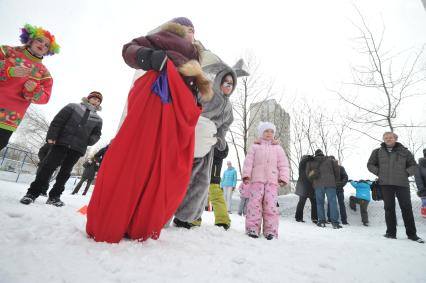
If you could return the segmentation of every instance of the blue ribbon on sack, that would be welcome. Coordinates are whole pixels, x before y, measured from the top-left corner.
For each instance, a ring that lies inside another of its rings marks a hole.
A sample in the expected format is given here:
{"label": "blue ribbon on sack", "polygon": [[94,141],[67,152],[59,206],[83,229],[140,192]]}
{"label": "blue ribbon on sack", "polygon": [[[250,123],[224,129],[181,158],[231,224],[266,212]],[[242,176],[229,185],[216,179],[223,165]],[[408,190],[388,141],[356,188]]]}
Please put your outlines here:
{"label": "blue ribbon on sack", "polygon": [[171,101],[170,91],[169,89],[167,71],[166,67],[163,69],[158,77],[151,87],[151,90],[158,96],[159,96],[162,103],[170,103]]}

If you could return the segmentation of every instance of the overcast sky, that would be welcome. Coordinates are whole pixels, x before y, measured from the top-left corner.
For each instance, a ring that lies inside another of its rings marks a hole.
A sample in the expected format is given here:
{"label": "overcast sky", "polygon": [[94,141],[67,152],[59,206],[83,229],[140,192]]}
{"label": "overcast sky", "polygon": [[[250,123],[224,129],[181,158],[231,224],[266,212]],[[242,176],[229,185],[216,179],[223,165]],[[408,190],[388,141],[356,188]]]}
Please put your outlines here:
{"label": "overcast sky", "polygon": [[[134,71],[125,64],[121,56],[122,45],[134,38],[140,36],[174,17],[185,16],[191,19],[195,26],[195,35],[206,47],[219,55],[224,60],[231,64],[248,51],[259,59],[265,76],[275,80],[276,89],[286,95],[297,95],[335,107],[338,103],[335,96],[326,90],[350,79],[349,67],[356,57],[351,39],[359,34],[350,21],[359,21],[352,3],[357,5],[373,27],[381,28],[382,21],[386,26],[385,42],[387,49],[395,51],[418,47],[426,42],[426,13],[420,0],[371,0],[353,1],[339,0],[319,1],[315,0],[297,1],[141,1],[82,0],[64,1],[42,0],[33,1],[0,0],[0,44],[19,45],[20,28],[26,23],[43,26],[54,34],[62,48],[60,54],[45,58],[44,62],[54,77],[53,93],[49,103],[40,107],[50,119],[67,103],[76,102],[93,90],[101,91],[104,96],[102,116],[104,120],[102,143],[106,143],[114,136],[127,96]],[[420,111],[426,109],[426,98],[412,102],[413,112],[421,120]]]}

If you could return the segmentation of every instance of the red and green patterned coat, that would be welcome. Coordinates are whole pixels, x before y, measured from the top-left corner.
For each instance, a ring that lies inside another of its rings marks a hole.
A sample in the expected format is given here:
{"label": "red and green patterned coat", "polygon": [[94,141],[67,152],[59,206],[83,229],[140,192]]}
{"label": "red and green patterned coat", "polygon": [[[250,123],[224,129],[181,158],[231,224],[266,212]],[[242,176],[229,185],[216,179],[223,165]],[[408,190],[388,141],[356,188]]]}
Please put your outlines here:
{"label": "red and green patterned coat", "polygon": [[[24,98],[32,98],[32,102],[38,104],[46,104],[50,98],[53,81],[51,76],[46,67],[42,64],[41,59],[31,55],[24,47],[13,47],[2,45],[0,48],[0,128],[14,132],[22,120],[25,113],[31,102]],[[27,77],[16,77],[14,71],[16,66],[25,66],[32,69],[31,74]],[[34,81],[37,85],[32,92],[28,92],[24,87],[25,82],[29,80]]]}

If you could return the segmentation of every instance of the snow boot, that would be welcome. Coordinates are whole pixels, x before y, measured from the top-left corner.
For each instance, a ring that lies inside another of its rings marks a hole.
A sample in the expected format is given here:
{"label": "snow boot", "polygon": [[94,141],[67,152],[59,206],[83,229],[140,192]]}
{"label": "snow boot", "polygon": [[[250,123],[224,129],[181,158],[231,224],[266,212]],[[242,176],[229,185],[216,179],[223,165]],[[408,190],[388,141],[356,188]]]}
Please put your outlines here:
{"label": "snow boot", "polygon": [[383,236],[386,238],[393,239],[397,239],[396,235],[392,235],[387,233]]}
{"label": "snow boot", "polygon": [[50,195],[46,202],[46,204],[48,204],[53,205],[57,207],[61,207],[65,205],[66,204],[62,201],[61,201],[59,197],[50,197]]}
{"label": "snow boot", "polygon": [[334,229],[338,229],[343,228],[340,224],[336,223],[334,224],[332,224],[332,228]]}
{"label": "snow boot", "polygon": [[254,231],[250,231],[246,234],[250,237],[253,238],[258,238],[259,237],[257,233]]}
{"label": "snow boot", "polygon": [[176,227],[180,228],[184,228],[189,229],[193,227],[194,225],[188,222],[182,221],[175,217],[173,220],[173,224],[174,223]]}
{"label": "snow boot", "polygon": [[214,225],[216,226],[225,228],[224,229],[224,230],[228,230],[230,227],[230,225],[229,224],[219,223]]}
{"label": "snow boot", "polygon": [[322,227],[322,228],[326,227],[326,223],[322,221],[318,221],[318,223],[316,224],[318,227]]}
{"label": "snow boot", "polygon": [[34,202],[36,198],[34,195],[30,194],[26,194],[25,196],[21,198],[20,203],[27,205],[28,205]]}
{"label": "snow boot", "polygon": [[269,234],[264,237],[268,240],[271,240],[275,237],[271,234]]}
{"label": "snow boot", "polygon": [[414,236],[409,236],[408,239],[409,239],[416,242],[421,243],[425,243],[425,241],[416,235]]}

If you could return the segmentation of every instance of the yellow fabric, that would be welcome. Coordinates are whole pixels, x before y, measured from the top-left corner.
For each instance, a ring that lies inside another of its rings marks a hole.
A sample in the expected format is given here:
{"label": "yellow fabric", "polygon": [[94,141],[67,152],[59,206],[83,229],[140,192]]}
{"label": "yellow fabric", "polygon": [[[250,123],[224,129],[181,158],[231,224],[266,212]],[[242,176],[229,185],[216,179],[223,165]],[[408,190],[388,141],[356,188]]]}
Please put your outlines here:
{"label": "yellow fabric", "polygon": [[215,224],[225,224],[230,225],[231,222],[229,216],[225,202],[223,192],[220,188],[219,184],[210,184],[209,189],[209,199],[212,204],[215,218]]}

